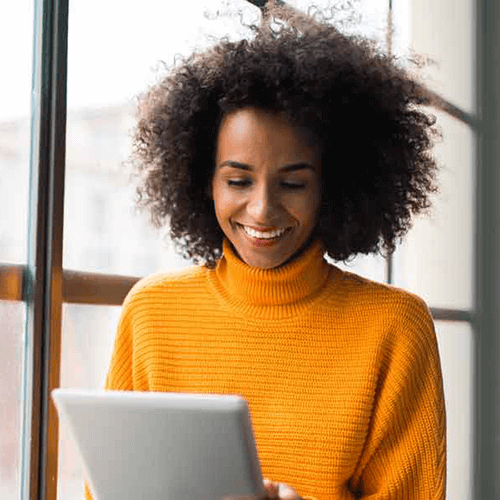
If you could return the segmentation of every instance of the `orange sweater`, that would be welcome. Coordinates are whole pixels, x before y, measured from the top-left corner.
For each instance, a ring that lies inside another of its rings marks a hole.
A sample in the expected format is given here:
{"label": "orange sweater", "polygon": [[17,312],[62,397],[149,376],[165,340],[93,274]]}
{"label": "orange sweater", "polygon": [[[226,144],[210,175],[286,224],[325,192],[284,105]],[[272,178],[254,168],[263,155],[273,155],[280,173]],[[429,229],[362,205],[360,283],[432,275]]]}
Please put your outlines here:
{"label": "orange sweater", "polygon": [[291,485],[301,496],[325,500],[368,498],[375,500],[444,500],[446,475],[446,433],[445,408],[439,355],[432,319],[424,302],[410,293],[342,271],[323,260],[324,246],[317,240],[301,257],[282,268],[267,270],[250,267],[236,257],[225,240],[224,255],[214,270],[199,266],[174,274],[153,275],[140,281],[130,292],[124,303],[106,385],[108,389],[125,390],[241,394],[248,400],[264,477]]}

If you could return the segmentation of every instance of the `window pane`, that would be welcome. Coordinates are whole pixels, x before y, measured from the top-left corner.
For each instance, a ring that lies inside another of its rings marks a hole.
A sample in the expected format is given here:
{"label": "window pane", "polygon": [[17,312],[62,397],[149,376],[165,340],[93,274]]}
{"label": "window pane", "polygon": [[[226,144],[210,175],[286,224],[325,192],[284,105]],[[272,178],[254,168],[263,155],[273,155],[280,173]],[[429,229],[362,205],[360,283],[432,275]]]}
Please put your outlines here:
{"label": "window pane", "polygon": [[328,19],[333,14],[332,18],[336,25],[345,33],[358,34],[369,38],[378,42],[380,46],[386,49],[389,0],[354,0],[351,2],[341,2],[334,0],[317,0],[312,2],[311,0],[292,0],[286,2],[305,12],[315,13],[317,7],[322,8],[325,15]]}
{"label": "window pane", "polygon": [[395,255],[395,284],[421,295],[433,307],[465,309],[472,308],[473,262],[473,237],[475,180],[474,175],[475,153],[474,137],[472,132],[467,126],[443,113],[433,111],[443,132],[443,141],[435,148],[436,156],[441,163],[439,178],[441,192],[434,199],[434,207],[430,216],[419,218]]}
{"label": "window pane", "polygon": [[[66,304],[63,306],[61,360],[61,387],[100,388],[104,386],[106,372],[109,363],[121,307],[93,306]],[[66,500],[81,500],[83,496],[83,472],[80,457],[66,426],[63,422],[59,427],[58,487],[58,498]]]}
{"label": "window pane", "polygon": [[[244,0],[218,5],[202,1],[180,2],[175,5],[175,14],[170,3],[153,0],[142,2],[139,10],[135,2],[88,0],[75,0],[70,3],[70,31],[69,35],[67,165],[65,203],[64,268],[139,276],[161,269],[170,269],[190,265],[162,244],[160,233],[150,227],[147,214],[139,216],[134,213],[135,186],[130,182],[130,172],[122,165],[130,150],[130,130],[134,123],[134,98],[156,80],[161,60],[171,66],[177,54],[189,54],[193,49],[210,43],[209,35],[222,35],[230,33],[232,37],[240,36],[248,31],[240,27],[236,10],[243,7],[245,14],[244,21],[250,23],[259,20],[258,9]],[[88,26],[92,26],[92,38],[88,36]],[[213,21],[219,8],[223,13]]]}
{"label": "window pane", "polygon": [[[0,46],[9,49],[0,51],[0,67],[4,76],[0,82],[0,215],[0,263],[27,264],[27,251],[29,183],[30,131],[29,115],[30,111],[33,19],[33,1],[25,2],[4,2],[0,4]],[[19,498],[21,493],[21,459],[23,392],[23,371],[25,316],[25,302],[0,301],[0,498],[11,499]]]}
{"label": "window pane", "polygon": [[21,459],[20,452],[21,448],[22,392],[23,335],[25,320],[25,306],[24,302],[0,301],[0,427],[0,499],[14,499],[20,496],[20,472]]}
{"label": "window pane", "polygon": [[347,271],[355,273],[379,282],[387,282],[387,263],[385,259],[379,255],[359,255],[353,260],[346,262],[332,262],[338,267]]}
{"label": "window pane", "polygon": [[423,71],[424,83],[430,88],[466,111],[475,112],[475,90],[474,86],[476,53],[475,42],[476,4],[474,0],[399,0],[393,2],[394,9],[395,43],[396,54],[409,55],[409,50],[428,57],[434,62]]}
{"label": "window pane", "polygon": [[32,30],[32,0],[28,9],[25,2],[1,2],[0,7],[0,46],[5,49],[0,51],[0,67],[3,75],[8,76],[1,79],[0,84],[0,214],[5,214],[0,219],[0,262],[27,263],[27,221],[30,149],[29,145],[30,129],[29,115],[30,107],[31,80]]}
{"label": "window pane", "polygon": [[473,331],[468,323],[452,323],[437,321],[436,326],[443,374],[447,416],[448,465],[447,463],[447,498],[458,500],[472,500],[473,444],[473,435],[474,394],[473,389],[474,355]]}

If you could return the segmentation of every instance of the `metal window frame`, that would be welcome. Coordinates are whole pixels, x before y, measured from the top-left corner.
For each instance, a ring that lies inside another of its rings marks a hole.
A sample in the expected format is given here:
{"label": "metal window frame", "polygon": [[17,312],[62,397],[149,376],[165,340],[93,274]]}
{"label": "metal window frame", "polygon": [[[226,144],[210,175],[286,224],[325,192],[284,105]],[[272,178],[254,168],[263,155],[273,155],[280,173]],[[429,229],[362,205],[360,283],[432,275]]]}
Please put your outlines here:
{"label": "metal window frame", "polygon": [[477,108],[479,116],[476,180],[475,262],[474,277],[475,316],[473,324],[475,335],[475,352],[474,479],[473,490],[475,499],[500,499],[500,442],[498,438],[500,431],[500,218],[500,69],[497,49],[500,45],[500,4],[495,0],[476,0],[476,70]]}
{"label": "metal window frame", "polygon": [[[25,434],[23,453],[22,499],[54,500],[57,493],[57,458],[58,432],[56,415],[49,397],[51,389],[59,385],[61,326],[62,303],[121,305],[125,295],[138,278],[62,270],[62,242],[65,160],[68,0],[39,0],[35,5],[35,17],[33,71],[32,141],[29,255],[27,266],[0,265],[0,300],[27,301],[27,318],[25,364],[26,369],[25,384],[27,395],[24,408]],[[500,228],[496,220],[500,215],[498,160],[500,156],[500,107],[494,98],[500,85],[500,66],[496,65],[495,51],[486,52],[483,48],[500,46],[500,8],[491,0],[477,0],[477,77],[479,120],[432,92],[423,88],[431,106],[443,111],[473,128],[478,133],[477,204],[475,269],[475,312],[450,309],[430,308],[435,320],[472,323],[476,335],[476,440],[474,498],[496,498],[495,493],[500,492],[500,478],[495,472],[500,469],[499,446],[493,438],[500,428],[499,409],[490,403],[500,397],[500,369],[496,367],[499,356],[500,309],[498,305],[500,297]],[[389,262],[387,272],[389,281],[392,275]]]}
{"label": "metal window frame", "polygon": [[68,18],[68,0],[37,0],[34,7],[34,34],[31,124],[30,195],[28,243],[28,264],[23,275],[22,289],[27,306],[27,315],[25,344],[23,418],[24,422],[21,461],[21,498],[35,500],[54,500],[57,495],[58,424],[56,412],[50,397],[51,390],[59,385],[60,350],[61,342],[63,213],[64,201],[66,112]]}

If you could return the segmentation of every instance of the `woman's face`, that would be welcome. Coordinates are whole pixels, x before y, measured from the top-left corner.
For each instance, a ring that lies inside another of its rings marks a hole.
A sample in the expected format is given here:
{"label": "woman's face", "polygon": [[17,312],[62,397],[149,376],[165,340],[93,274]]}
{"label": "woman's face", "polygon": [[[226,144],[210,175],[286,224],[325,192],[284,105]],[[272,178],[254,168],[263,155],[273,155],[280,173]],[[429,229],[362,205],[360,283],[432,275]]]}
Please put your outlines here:
{"label": "woman's face", "polygon": [[211,189],[218,223],[240,258],[250,266],[267,269],[277,267],[285,263],[305,248],[316,224],[321,200],[321,156],[319,148],[306,143],[303,137],[284,117],[255,108],[245,108],[226,114],[220,126],[216,147],[215,167]]}

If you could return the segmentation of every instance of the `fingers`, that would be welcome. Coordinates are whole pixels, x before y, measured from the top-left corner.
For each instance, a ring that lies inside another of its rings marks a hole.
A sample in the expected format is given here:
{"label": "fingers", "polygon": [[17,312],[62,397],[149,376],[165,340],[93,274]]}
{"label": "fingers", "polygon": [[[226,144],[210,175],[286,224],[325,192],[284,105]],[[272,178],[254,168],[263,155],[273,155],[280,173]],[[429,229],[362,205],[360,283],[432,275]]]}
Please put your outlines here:
{"label": "fingers", "polygon": [[289,486],[284,483],[276,483],[266,479],[264,479],[264,487],[265,485],[268,500],[301,500],[301,498],[293,488]]}
{"label": "fingers", "polygon": [[278,493],[279,483],[275,483],[267,479],[264,479],[264,486],[266,490],[268,500],[278,500]]}
{"label": "fingers", "polygon": [[295,490],[289,486],[283,483],[279,483],[278,492],[278,498],[281,500],[301,500],[301,497],[297,494]]}

